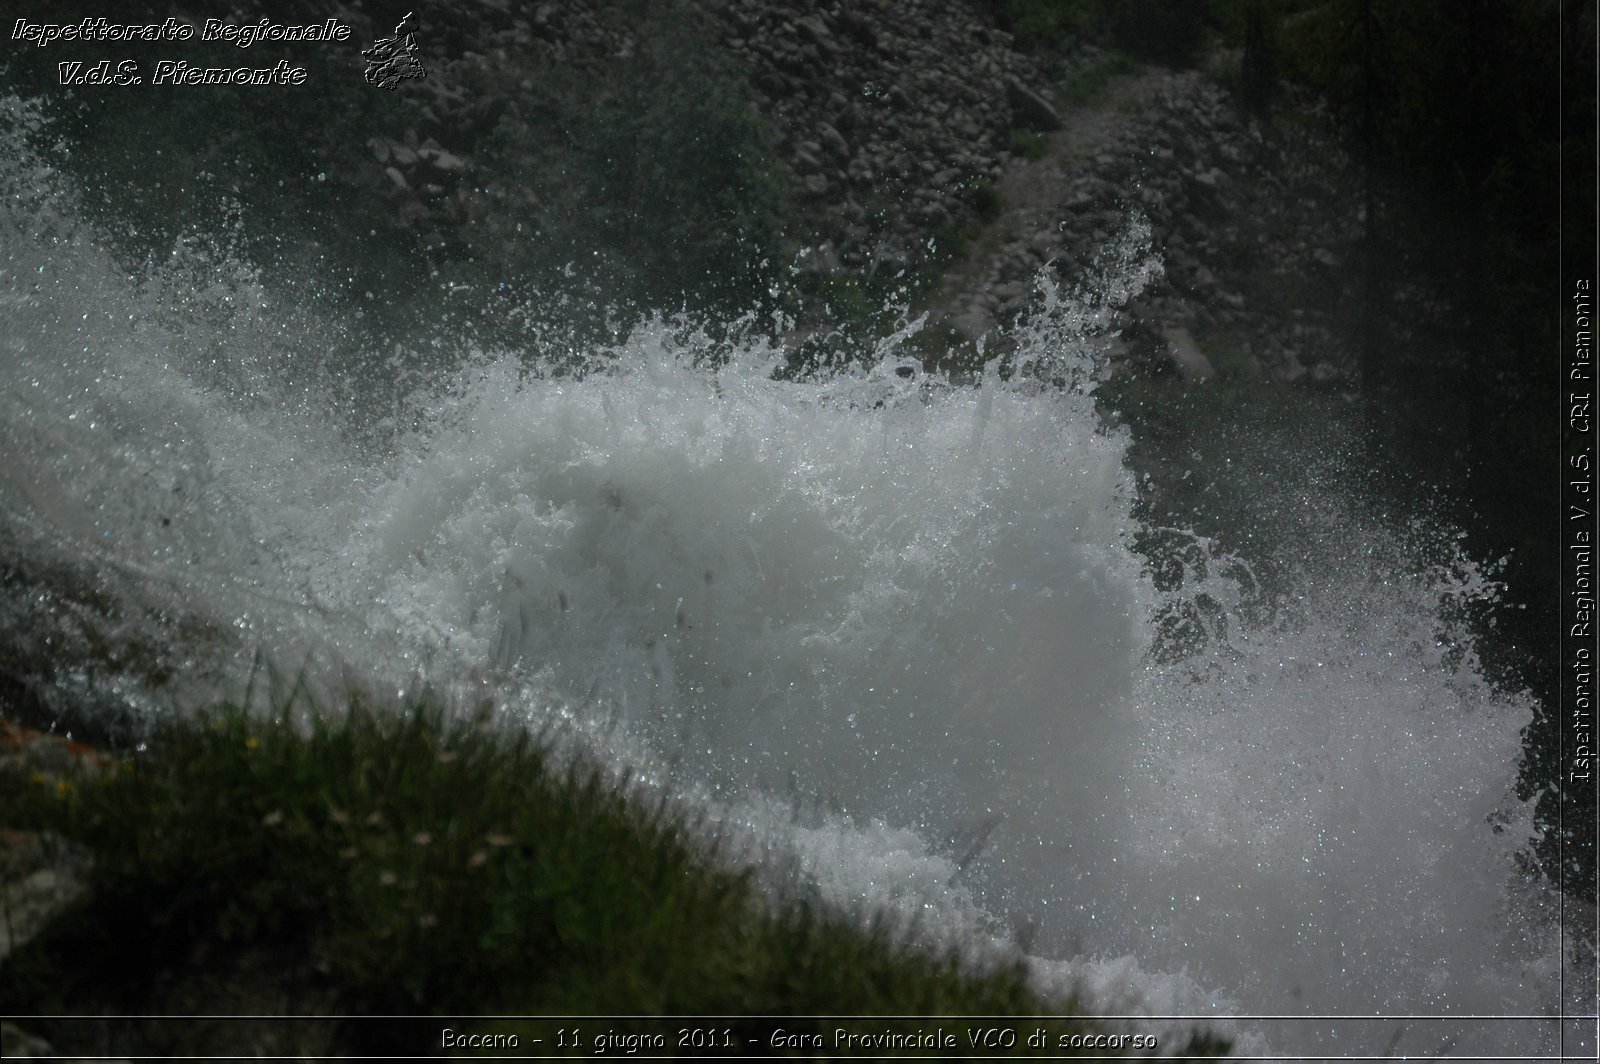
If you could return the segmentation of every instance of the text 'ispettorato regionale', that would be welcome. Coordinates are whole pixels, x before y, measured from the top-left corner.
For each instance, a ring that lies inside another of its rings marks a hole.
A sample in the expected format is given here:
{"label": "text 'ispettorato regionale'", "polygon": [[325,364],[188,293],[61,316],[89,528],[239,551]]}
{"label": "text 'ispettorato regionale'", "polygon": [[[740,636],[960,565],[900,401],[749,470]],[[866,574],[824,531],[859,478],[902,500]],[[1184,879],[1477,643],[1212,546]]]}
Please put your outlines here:
{"label": "text 'ispettorato regionale'", "polygon": [[[266,18],[251,23],[232,23],[210,18],[198,27],[171,17],[156,23],[116,23],[100,16],[69,23],[40,23],[25,19],[15,20],[11,39],[26,41],[40,47],[69,42],[110,43],[145,42],[218,42],[246,49],[259,42],[342,42],[351,38],[351,28],[335,18],[308,24],[278,23]],[[153,85],[301,85],[307,78],[306,70],[280,59],[273,67],[201,67],[184,60],[157,60],[151,79]],[[58,64],[58,82],[64,85],[138,85],[146,81],[136,60],[103,60],[93,65],[69,61]]]}

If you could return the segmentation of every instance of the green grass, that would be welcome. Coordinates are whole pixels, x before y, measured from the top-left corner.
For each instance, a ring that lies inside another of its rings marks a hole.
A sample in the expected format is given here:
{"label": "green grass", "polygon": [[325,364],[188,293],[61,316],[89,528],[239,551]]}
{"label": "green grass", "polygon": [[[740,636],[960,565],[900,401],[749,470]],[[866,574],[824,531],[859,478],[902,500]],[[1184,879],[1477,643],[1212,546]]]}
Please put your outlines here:
{"label": "green grass", "polygon": [[1112,52],[1091,63],[1074,69],[1057,92],[1055,101],[1058,108],[1085,106],[1097,102],[1103,95],[1114,78],[1132,73],[1138,69],[1138,63],[1122,52]]}
{"label": "green grass", "polygon": [[1013,154],[1032,160],[1040,159],[1046,154],[1048,147],[1048,140],[1043,134],[1026,130],[1017,129],[1012,131],[1011,138],[1011,150]]}
{"label": "green grass", "polygon": [[[606,781],[597,767],[555,756],[536,736],[450,711],[426,693],[403,705],[376,705],[357,695],[339,715],[281,710],[270,720],[225,706],[158,729],[142,752],[99,780],[35,786],[6,806],[9,826],[50,829],[86,843],[96,856],[90,893],[9,959],[0,978],[0,1011],[23,1014],[595,1015],[1072,1015],[1075,1002],[1043,1000],[1030,989],[1020,960],[982,967],[954,953],[930,954],[881,921],[870,925],[820,902],[775,904],[709,847],[675,807]],[[265,1027],[105,1020],[98,1033],[125,1053],[206,1055],[254,1037],[257,1050],[381,1053],[438,1046],[439,1021],[330,1025],[313,1041],[273,1042]],[[90,1050],[71,1041],[79,1027],[41,1020],[31,1023],[63,1053]],[[553,1037],[558,1021],[480,1024],[475,1028]],[[1039,1021],[1055,1035],[1096,1030],[1092,1019]],[[829,1035],[834,1024],[796,1019],[787,1029]],[[1189,1051],[1212,1054],[1226,1047],[1197,1038]],[[759,1037],[758,1028],[735,1022],[735,1036]]]}
{"label": "green grass", "polygon": [[974,177],[967,182],[964,187],[967,197],[979,219],[984,222],[992,221],[1000,215],[1003,205],[999,191],[992,181],[983,177]]}

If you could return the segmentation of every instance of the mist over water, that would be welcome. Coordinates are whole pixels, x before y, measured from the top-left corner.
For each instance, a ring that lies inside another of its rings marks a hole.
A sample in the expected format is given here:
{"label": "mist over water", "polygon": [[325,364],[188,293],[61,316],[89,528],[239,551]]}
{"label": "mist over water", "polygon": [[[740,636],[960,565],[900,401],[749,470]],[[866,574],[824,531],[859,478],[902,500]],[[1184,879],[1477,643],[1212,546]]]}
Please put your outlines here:
{"label": "mist over water", "polygon": [[[90,626],[112,646],[159,639],[190,680],[147,699],[151,712],[207,684],[239,684],[257,652],[394,687],[424,677],[528,720],[576,720],[615,761],[760,841],[757,851],[841,903],[895,907],[960,940],[1023,931],[1043,982],[1088,979],[1114,1008],[1180,1013],[1546,1013],[1555,1010],[1560,952],[1551,898],[1521,856],[1535,829],[1511,790],[1530,701],[1495,691],[1481,675],[1460,610],[1494,590],[1445,528],[1371,513],[1314,476],[1274,482],[1284,526],[1266,531],[1289,583],[1262,589],[1247,565],[1180,529],[1169,535],[1187,578],[1161,592],[1139,552],[1127,437],[1095,410],[1096,334],[1160,266],[1136,220],[1089,291],[1055,295],[1017,334],[1016,368],[961,387],[925,374],[890,344],[874,366],[800,383],[772,379],[785,353],[762,339],[715,343],[679,320],[643,320],[583,376],[544,372],[538,352],[451,351],[428,362],[397,360],[382,399],[325,356],[337,326],[288,309],[229,255],[191,250],[133,282],[59,202],[5,212],[0,311],[0,508],[8,552],[90,573],[116,610],[61,619],[62,673],[89,668],[69,633]],[[1161,618],[1185,605],[1208,634],[1185,654],[1160,653]],[[1242,1049],[1294,1052],[1318,1042],[1300,1030],[1241,1023]],[[1487,1024],[1465,1052],[1539,1051],[1535,1029]],[[10,639],[38,617],[9,592],[0,619]],[[1435,1052],[1437,1037],[1388,1038],[1366,1051]]]}

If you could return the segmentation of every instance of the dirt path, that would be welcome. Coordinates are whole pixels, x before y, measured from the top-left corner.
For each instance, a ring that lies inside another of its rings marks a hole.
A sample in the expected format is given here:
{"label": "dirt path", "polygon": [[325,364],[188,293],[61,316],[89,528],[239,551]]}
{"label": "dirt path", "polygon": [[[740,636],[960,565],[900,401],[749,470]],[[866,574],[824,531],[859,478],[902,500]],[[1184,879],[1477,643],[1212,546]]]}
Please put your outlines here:
{"label": "dirt path", "polygon": [[1043,262],[1063,243],[1059,228],[1063,220],[1063,205],[1068,202],[1078,179],[1095,165],[1096,157],[1116,146],[1120,133],[1139,120],[1139,116],[1168,81],[1168,72],[1157,69],[1113,76],[1091,100],[1061,111],[1062,129],[1043,135],[1043,152],[1039,158],[1022,160],[1008,169],[995,184],[1001,210],[971,242],[964,255],[947,270],[939,286],[927,297],[924,306],[934,321],[956,329],[970,338],[987,333],[995,324],[995,306],[1015,297],[1017,259],[1023,254]]}

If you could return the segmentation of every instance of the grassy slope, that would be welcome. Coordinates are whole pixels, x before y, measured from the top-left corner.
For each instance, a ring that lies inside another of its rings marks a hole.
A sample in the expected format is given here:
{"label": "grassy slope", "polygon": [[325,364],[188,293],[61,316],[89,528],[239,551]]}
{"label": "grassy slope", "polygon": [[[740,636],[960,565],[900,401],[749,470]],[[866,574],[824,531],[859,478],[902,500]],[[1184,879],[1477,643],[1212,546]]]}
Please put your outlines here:
{"label": "grassy slope", "polygon": [[[604,783],[594,767],[561,767],[535,737],[453,717],[426,695],[407,706],[374,707],[355,698],[347,714],[315,717],[307,729],[263,721],[226,706],[159,732],[143,753],[98,782],[36,787],[0,814],[13,827],[46,827],[88,843],[97,855],[91,894],[8,961],[0,977],[0,1012],[28,1014],[652,1015],[1071,1015],[1075,1003],[1043,1000],[1029,989],[1020,961],[984,971],[956,955],[932,956],[880,925],[863,931],[858,920],[820,905],[773,907],[759,896],[748,875],[727,869],[672,809],[646,804]],[[93,1051],[72,1040],[103,1039],[119,1051],[164,1054],[422,1052],[439,1045],[439,1022],[279,1026],[263,1023],[112,1021],[86,1026],[32,1022],[61,1051]],[[508,1022],[475,1026],[552,1037],[555,1026]],[[1092,1019],[1043,1022],[1055,1034],[1095,1031]],[[801,1020],[784,1027],[827,1035],[836,1024]],[[735,1026],[735,1038],[764,1037],[764,1026]],[[1226,1047],[1197,1040],[1186,1051],[1212,1054]]]}

